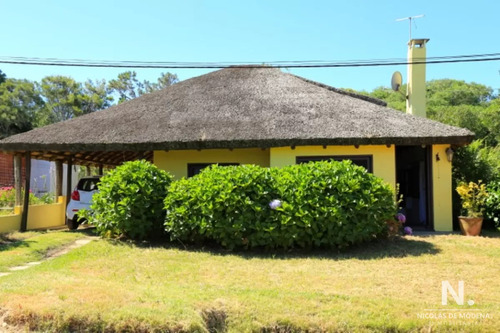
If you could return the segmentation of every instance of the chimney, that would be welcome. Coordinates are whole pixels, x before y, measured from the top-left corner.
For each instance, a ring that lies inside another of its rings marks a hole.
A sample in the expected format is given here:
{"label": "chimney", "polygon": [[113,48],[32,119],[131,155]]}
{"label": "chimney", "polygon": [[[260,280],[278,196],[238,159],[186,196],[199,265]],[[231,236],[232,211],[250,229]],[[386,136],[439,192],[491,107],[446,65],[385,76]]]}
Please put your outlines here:
{"label": "chimney", "polygon": [[[406,112],[410,114],[426,118],[426,67],[425,63],[426,59],[426,44],[430,39],[411,39],[408,44],[408,61],[407,86],[407,91]],[[413,62],[425,62],[421,64],[413,64]]]}

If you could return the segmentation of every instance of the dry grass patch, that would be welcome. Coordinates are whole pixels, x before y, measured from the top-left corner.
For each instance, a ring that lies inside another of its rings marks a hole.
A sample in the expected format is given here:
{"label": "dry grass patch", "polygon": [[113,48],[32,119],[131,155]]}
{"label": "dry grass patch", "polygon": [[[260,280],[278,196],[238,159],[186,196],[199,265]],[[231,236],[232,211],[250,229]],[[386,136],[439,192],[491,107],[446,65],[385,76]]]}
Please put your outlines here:
{"label": "dry grass patch", "polygon": [[[493,331],[500,326],[500,288],[498,282],[498,269],[500,261],[500,238],[476,237],[450,236],[409,237],[388,243],[369,244],[345,253],[317,252],[313,253],[264,254],[234,253],[168,248],[102,241],[95,241],[66,255],[24,272],[17,272],[0,280],[0,304],[9,314],[10,323],[22,322],[29,327],[54,331],[72,331],[83,322],[92,331],[154,331],[221,332],[274,332],[319,331],[360,332],[450,331],[462,330],[482,332]],[[459,280],[465,281],[465,298],[475,300],[475,306],[457,306],[451,298],[447,308],[454,310],[476,310],[490,314],[492,318],[480,320],[453,320],[421,319],[416,316],[426,309],[441,309],[441,280],[448,280],[456,287]]]}

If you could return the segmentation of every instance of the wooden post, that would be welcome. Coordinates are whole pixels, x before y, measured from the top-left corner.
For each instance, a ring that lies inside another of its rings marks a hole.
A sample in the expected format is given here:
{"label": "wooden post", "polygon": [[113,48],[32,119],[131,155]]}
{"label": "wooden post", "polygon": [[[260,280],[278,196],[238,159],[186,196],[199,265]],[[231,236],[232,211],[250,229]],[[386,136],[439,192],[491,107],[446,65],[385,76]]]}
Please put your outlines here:
{"label": "wooden post", "polygon": [[91,176],[91,167],[90,166],[86,166],[86,176]]}
{"label": "wooden post", "polygon": [[20,206],[22,201],[22,160],[20,155],[15,155],[14,158],[14,179],[16,195],[15,196],[15,206]]}
{"label": "wooden post", "polygon": [[72,188],[72,166],[73,168],[72,162],[72,158],[70,157],[67,162],[66,189],[66,206],[68,205],[71,198]]}
{"label": "wooden post", "polygon": [[62,187],[63,189],[63,163],[61,160],[57,160],[55,163],[56,169],[56,177],[55,181],[56,187],[55,191],[56,199],[60,196],[64,195],[63,194]]}
{"label": "wooden post", "polygon": [[25,153],[25,179],[24,196],[23,209],[22,213],[20,231],[24,233],[27,229],[28,212],[29,206],[30,185],[31,171],[31,154],[29,151]]}
{"label": "wooden post", "polygon": [[99,166],[99,175],[103,175],[103,166],[101,163]]}

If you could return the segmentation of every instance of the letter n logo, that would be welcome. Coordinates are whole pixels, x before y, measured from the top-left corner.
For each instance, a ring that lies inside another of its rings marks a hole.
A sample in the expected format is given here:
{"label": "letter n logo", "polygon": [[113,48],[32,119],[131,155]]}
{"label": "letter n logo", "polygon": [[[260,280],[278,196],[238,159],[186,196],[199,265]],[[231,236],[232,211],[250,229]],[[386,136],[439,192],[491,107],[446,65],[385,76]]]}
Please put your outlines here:
{"label": "letter n logo", "polygon": [[450,281],[442,281],[442,305],[447,305],[447,293],[448,291],[458,305],[463,305],[464,303],[464,281],[458,281],[458,295],[449,282]]}

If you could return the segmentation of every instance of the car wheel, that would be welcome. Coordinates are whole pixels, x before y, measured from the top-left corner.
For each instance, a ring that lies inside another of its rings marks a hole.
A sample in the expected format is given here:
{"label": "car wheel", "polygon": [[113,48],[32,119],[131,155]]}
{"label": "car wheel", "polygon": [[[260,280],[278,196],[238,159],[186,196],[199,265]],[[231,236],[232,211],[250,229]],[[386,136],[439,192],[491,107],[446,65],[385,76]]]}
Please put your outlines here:
{"label": "car wheel", "polygon": [[76,230],[78,227],[80,223],[78,222],[78,218],[76,215],[72,218],[74,219],[67,219],[67,225],[69,230]]}

